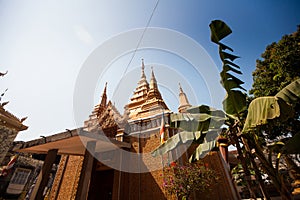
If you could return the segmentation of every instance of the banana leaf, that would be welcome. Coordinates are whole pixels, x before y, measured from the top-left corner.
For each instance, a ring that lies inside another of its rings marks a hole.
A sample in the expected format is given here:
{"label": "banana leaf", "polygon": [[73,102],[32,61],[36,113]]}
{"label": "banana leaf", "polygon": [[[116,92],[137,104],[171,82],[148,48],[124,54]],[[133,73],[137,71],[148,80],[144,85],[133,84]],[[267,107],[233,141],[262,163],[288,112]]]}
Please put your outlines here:
{"label": "banana leaf", "polygon": [[232,33],[232,31],[223,21],[219,20],[214,20],[210,23],[211,35],[211,41],[218,44],[220,40],[221,40],[227,36]]}
{"label": "banana leaf", "polygon": [[176,148],[182,144],[190,145],[193,141],[199,143],[197,151],[191,158],[192,160],[203,157],[215,146],[215,141],[217,137],[221,127],[224,123],[225,119],[225,114],[223,111],[215,109],[205,105],[194,107],[187,109],[187,113],[171,114],[170,119],[170,127],[177,128],[182,131],[168,139],[165,143],[162,144],[152,152],[152,156],[156,156],[164,154]]}
{"label": "banana leaf", "polygon": [[207,133],[204,139],[204,142],[199,145],[194,152],[190,158],[189,157],[189,162],[191,162],[202,159],[203,158],[215,147],[216,147],[216,143],[218,135],[219,135],[217,131],[211,131]]}
{"label": "banana leaf", "polygon": [[218,136],[218,130],[212,130],[214,131],[202,132],[198,131],[196,132],[192,132],[182,131],[168,139],[165,143],[162,144],[153,151],[152,150],[151,155],[154,157],[161,155],[162,155],[179,147],[180,145],[185,144],[189,146],[190,145],[194,142],[198,140],[201,140],[202,136],[204,138],[202,142],[197,148],[193,155],[190,157],[190,161],[198,160],[203,157],[216,146],[216,139]]}
{"label": "banana leaf", "polygon": [[247,109],[246,100],[246,95],[242,92],[238,90],[232,90],[227,93],[225,98],[222,103],[223,103],[223,106],[224,110],[228,116],[231,116],[232,118],[236,118],[236,115],[246,110]]}
{"label": "banana leaf", "polygon": [[299,103],[300,93],[300,79],[298,79],[294,81],[277,93],[275,96],[282,99],[286,102],[290,104],[291,104]]}
{"label": "banana leaf", "polygon": [[241,86],[244,82],[237,78],[231,73],[241,74],[240,67],[236,64],[232,62],[239,57],[230,53],[228,53],[224,50],[234,51],[231,48],[219,42],[221,40],[226,37],[232,33],[231,29],[226,25],[226,23],[220,20],[215,20],[210,23],[211,37],[211,41],[219,45],[219,54],[221,59],[223,63],[223,69],[220,74],[221,78],[221,83],[227,93],[225,98],[223,101],[223,107],[226,114],[231,118],[235,119],[239,119],[240,114],[247,110],[246,101],[246,94],[240,90],[247,91]]}
{"label": "banana leaf", "polygon": [[151,153],[153,157],[160,155],[162,155],[174,149],[180,145],[183,144],[191,144],[194,139],[198,138],[198,139],[200,138],[202,134],[200,131],[196,132],[190,132],[184,131],[182,132],[178,132],[180,133],[176,134],[170,138],[164,143],[162,144]]}
{"label": "banana leaf", "polygon": [[207,131],[210,129],[219,128],[223,125],[225,120],[225,116],[222,117],[218,116],[214,116],[204,113],[195,114],[187,113],[180,113],[176,114],[171,114],[170,119],[171,123],[170,126],[174,128],[178,128],[182,130],[193,132],[198,131]]}
{"label": "banana leaf", "polygon": [[242,132],[246,132],[260,125],[267,124],[269,120],[277,119],[283,122],[294,116],[294,110],[292,106],[294,104],[299,103],[300,95],[300,79],[296,80],[284,88],[273,97],[260,97],[253,100],[250,104],[248,109],[248,113],[243,130]]}

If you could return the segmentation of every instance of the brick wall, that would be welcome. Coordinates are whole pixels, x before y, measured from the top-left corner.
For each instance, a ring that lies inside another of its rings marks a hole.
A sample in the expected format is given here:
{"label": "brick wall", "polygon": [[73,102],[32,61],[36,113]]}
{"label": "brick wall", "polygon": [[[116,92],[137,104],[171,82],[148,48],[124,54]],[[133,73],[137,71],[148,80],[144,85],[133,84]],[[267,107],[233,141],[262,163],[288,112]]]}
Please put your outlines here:
{"label": "brick wall", "polygon": [[11,147],[13,143],[13,142],[16,137],[18,133],[17,131],[11,128],[6,128],[8,127],[2,126],[0,124],[0,167],[1,165],[5,165],[9,162],[10,158],[9,157],[5,159],[6,155],[8,151]]}
{"label": "brick wall", "polygon": [[[156,199],[168,199],[162,187],[163,180],[162,171],[161,169],[146,173],[128,173],[129,187],[128,186],[129,194],[129,199],[143,199],[147,200],[147,199],[151,200]],[[138,138],[134,136],[130,138],[132,146],[131,152],[139,152],[143,155],[148,154],[142,157],[144,163],[147,163],[148,168],[157,167],[162,168],[162,164],[161,159],[155,159],[149,154],[160,145],[160,141],[159,130],[155,131],[157,132],[147,133],[143,134]],[[138,163],[137,161],[131,160],[131,164]]]}
{"label": "brick wall", "polygon": [[54,200],[64,200],[69,199],[67,200],[75,199],[78,184],[82,166],[83,160],[83,156],[71,156],[65,155],[61,157],[61,159],[55,178],[50,195],[49,199]]}
{"label": "brick wall", "polygon": [[[210,191],[206,191],[205,193],[195,193],[192,199],[238,199],[238,197],[232,183],[230,173],[219,151],[215,151],[210,153],[204,158],[203,162],[207,163],[209,167],[217,172],[219,176],[218,182],[212,186]],[[129,174],[129,187],[130,195],[128,199],[147,199],[151,200],[156,199],[176,199],[176,196],[171,196],[166,194],[162,186],[163,180],[162,170],[158,170],[147,173],[135,174]],[[134,137],[130,138],[132,145],[132,152],[138,152],[139,145],[140,147],[140,153],[147,153],[151,152],[160,145],[160,138],[159,131],[147,135],[141,135],[141,138]],[[179,160],[182,163],[188,162],[188,158],[194,151],[197,145],[192,145],[187,152],[182,155]],[[159,165],[163,166],[161,162],[153,162],[148,166],[155,165]],[[146,160],[152,158],[143,157],[143,162],[152,162]],[[166,160],[168,159],[164,158],[164,165],[168,165]],[[137,144],[140,140],[140,145]]]}

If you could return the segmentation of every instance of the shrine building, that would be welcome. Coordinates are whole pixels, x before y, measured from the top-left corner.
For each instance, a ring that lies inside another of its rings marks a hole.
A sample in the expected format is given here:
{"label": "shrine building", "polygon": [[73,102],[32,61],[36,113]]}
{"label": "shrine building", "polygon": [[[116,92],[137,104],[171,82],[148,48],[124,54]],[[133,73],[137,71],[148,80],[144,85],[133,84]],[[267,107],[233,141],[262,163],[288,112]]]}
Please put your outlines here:
{"label": "shrine building", "polygon": [[[171,112],[166,104],[159,90],[155,74],[152,68],[149,83],[144,71],[145,67],[143,60],[141,67],[141,76],[128,104],[124,106],[124,111],[122,115],[106,95],[107,85],[106,83],[100,100],[84,123],[84,127],[60,133],[28,142],[18,151],[36,154],[47,154],[40,174],[29,199],[44,199],[44,192],[52,166],[57,156],[61,156],[54,180],[51,189],[47,195],[47,199],[55,200],[78,199],[101,199],[105,200],[114,199],[134,200],[138,199],[147,200],[176,199],[176,197],[168,196],[164,190],[162,169],[168,162],[162,162],[162,158],[153,158],[150,153],[160,145],[160,131],[163,118],[169,137],[175,134],[179,131],[169,127]],[[219,151],[212,151],[204,159],[212,169],[216,170],[220,176],[218,183],[212,186],[214,190],[208,195],[210,199],[240,199],[231,178],[228,165]],[[183,113],[191,106],[186,95],[180,85],[178,112]],[[176,158],[179,163],[187,162],[188,152]],[[201,198],[194,194],[193,199]],[[202,195],[201,200],[206,198]]]}

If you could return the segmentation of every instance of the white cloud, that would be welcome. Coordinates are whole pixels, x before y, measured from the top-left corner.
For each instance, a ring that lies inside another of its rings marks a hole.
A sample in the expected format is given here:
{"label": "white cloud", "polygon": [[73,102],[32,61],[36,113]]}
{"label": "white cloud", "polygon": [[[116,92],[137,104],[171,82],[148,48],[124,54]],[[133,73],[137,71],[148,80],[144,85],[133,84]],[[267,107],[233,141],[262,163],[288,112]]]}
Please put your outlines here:
{"label": "white cloud", "polygon": [[94,43],[94,40],[90,33],[88,32],[84,26],[80,25],[76,25],[72,28],[74,28],[75,33],[79,40],[80,40],[86,44],[89,45]]}

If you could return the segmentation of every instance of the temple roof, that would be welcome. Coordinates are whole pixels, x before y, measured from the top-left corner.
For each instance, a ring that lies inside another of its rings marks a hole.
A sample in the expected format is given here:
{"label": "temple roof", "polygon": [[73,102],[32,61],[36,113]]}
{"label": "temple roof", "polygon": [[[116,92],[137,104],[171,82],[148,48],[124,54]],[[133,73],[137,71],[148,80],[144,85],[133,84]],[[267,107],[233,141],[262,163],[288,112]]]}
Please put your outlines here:
{"label": "temple roof", "polygon": [[141,78],[138,82],[138,85],[134,92],[133,97],[132,97],[130,102],[127,106],[130,113],[129,116],[130,119],[137,119],[146,117],[154,115],[160,113],[164,111],[169,111],[169,110],[164,101],[160,93],[157,85],[157,81],[154,74],[153,67],[151,73],[150,84],[148,84],[144,71],[145,67],[144,62],[144,60],[142,60],[141,71]]}
{"label": "temple roof", "polygon": [[[115,129],[120,128],[125,125],[127,119],[127,115],[126,110],[122,116],[117,109],[110,100],[107,103],[107,96],[106,92],[107,88],[107,84],[106,82],[103,92],[100,102],[100,103],[95,106],[94,109],[89,117],[89,119],[84,122],[84,126],[86,131],[97,132],[100,130],[102,131],[106,129],[111,129],[111,128]],[[115,133],[116,135],[116,131],[110,131],[109,135],[106,136],[113,137]]]}
{"label": "temple roof", "polygon": [[101,152],[123,148],[130,148],[131,145],[129,143],[121,142],[111,138],[104,138],[98,135],[93,134],[86,131],[82,128],[72,130],[68,130],[64,132],[38,139],[29,141],[24,143],[20,149],[14,149],[15,151],[27,153],[33,153],[46,154],[49,150],[54,149],[58,149],[58,154],[80,155],[84,155],[86,148],[87,142],[92,141],[96,142],[95,152]]}
{"label": "temple roof", "polygon": [[4,108],[1,104],[0,106],[0,125],[6,126],[7,127],[14,128],[18,131],[27,130],[25,129],[29,128],[21,123],[27,118],[20,119],[15,116],[6,110]]}
{"label": "temple roof", "polygon": [[138,80],[138,85],[135,90],[130,102],[127,106],[131,113],[134,109],[135,110],[137,111],[140,107],[140,105],[144,103],[147,97],[148,89],[149,91],[149,84],[146,79],[146,77],[144,71],[145,68],[144,61],[142,58],[141,73],[141,77],[139,81]]}

